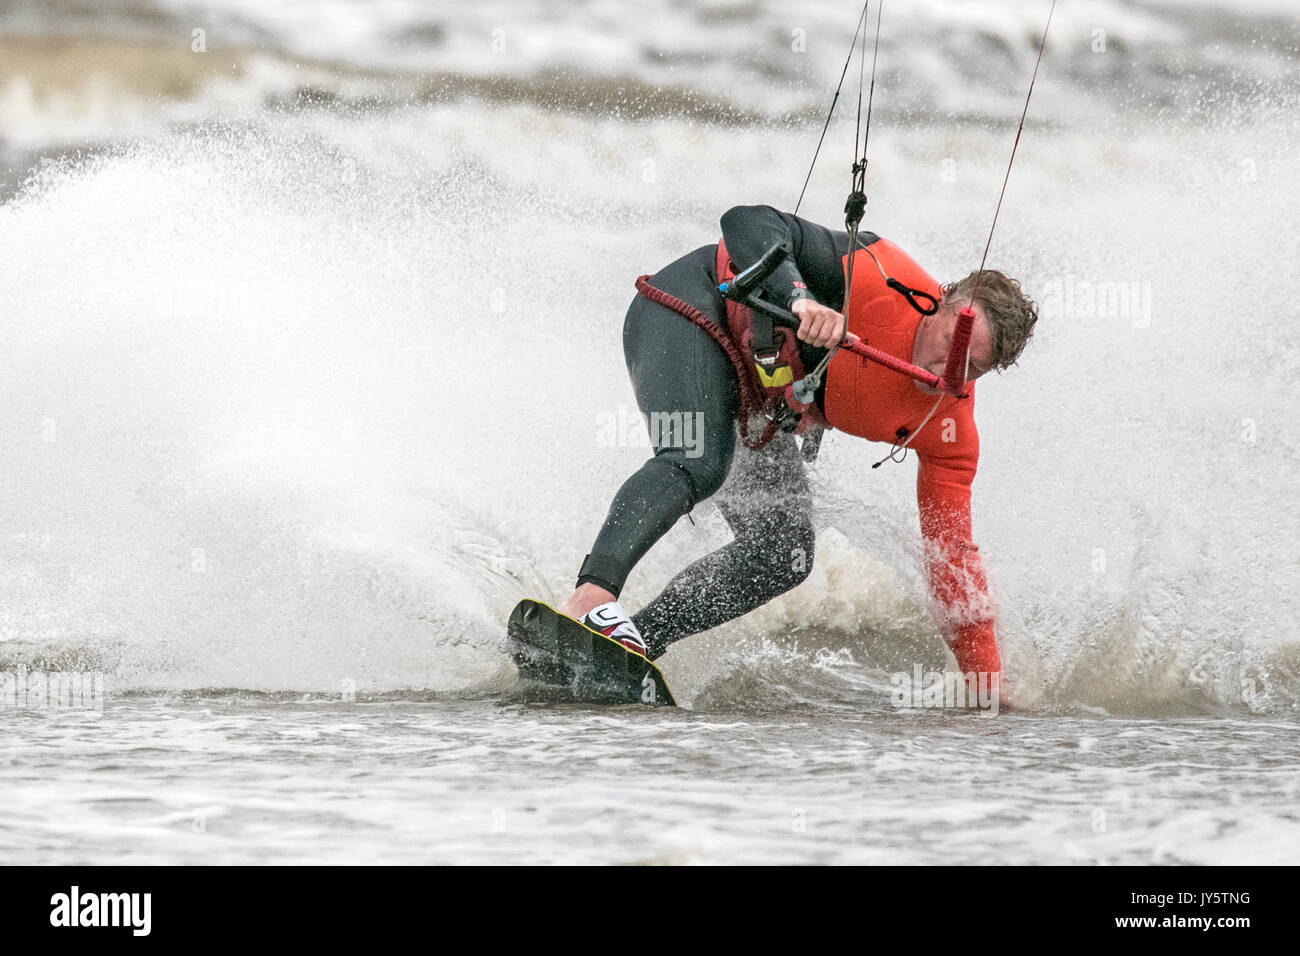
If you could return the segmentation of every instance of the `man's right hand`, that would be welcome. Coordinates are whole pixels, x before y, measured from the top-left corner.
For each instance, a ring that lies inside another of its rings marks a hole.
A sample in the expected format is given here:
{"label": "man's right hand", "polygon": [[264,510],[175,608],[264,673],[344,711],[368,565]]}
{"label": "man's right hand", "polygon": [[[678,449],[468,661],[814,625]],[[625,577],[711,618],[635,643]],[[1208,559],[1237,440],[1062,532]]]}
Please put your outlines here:
{"label": "man's right hand", "polygon": [[799,339],[819,348],[829,348],[839,343],[844,320],[841,314],[809,298],[803,298],[793,303],[791,311],[800,318],[800,326],[796,334]]}

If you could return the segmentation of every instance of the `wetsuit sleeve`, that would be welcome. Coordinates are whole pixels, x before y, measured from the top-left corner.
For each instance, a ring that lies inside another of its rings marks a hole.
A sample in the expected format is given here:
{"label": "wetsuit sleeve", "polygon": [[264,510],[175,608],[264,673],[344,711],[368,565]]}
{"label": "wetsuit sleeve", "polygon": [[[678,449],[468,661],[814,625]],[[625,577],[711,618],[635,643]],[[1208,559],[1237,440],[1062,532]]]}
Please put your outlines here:
{"label": "wetsuit sleeve", "polygon": [[768,206],[735,206],[722,215],[720,225],[728,253],[739,270],[755,263],[775,243],[784,242],[791,248],[791,255],[765,282],[762,287],[769,302],[788,308],[799,298],[811,297],[822,304],[839,311],[843,306],[844,282],[842,259],[847,247],[847,235],[827,228]]}
{"label": "wetsuit sleeve", "polygon": [[917,495],[930,589],[939,609],[941,628],[963,674],[971,671],[992,673],[1001,671],[994,624],[994,613],[978,548],[972,540],[970,502],[978,455],[978,437],[974,433],[974,419],[966,419],[959,424],[971,432],[950,457],[940,453],[918,454]]}

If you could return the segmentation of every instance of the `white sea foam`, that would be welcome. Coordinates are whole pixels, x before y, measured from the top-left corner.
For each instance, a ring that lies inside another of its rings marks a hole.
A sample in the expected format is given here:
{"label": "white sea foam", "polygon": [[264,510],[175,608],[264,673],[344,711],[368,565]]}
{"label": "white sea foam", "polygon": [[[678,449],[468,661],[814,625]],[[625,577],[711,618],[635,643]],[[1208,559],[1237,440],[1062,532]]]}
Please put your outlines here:
{"label": "white sea foam", "polygon": [[[718,131],[665,119],[643,126],[545,117],[522,105],[485,119],[442,106],[389,118],[290,117],[166,136],[84,162],[49,169],[0,214],[7,301],[5,431],[10,437],[5,632],[9,638],[118,647],[142,686],[219,684],[265,689],[456,689],[496,678],[499,622],[519,595],[562,596],[613,492],[644,452],[598,443],[592,410],[631,403],[618,345],[631,278],[714,236],[718,212],[736,201],[789,205],[804,157],[801,136]],[[1046,315],[1021,368],[980,386],[983,461],[975,495],[976,533],[1004,608],[1004,647],[1028,694],[1114,708],[1243,706],[1243,681],[1254,681],[1252,707],[1286,706],[1292,693],[1286,655],[1294,634],[1295,529],[1283,506],[1296,451],[1286,410],[1295,398],[1296,345],[1255,298],[1261,288],[1286,302],[1288,274],[1275,268],[1285,236],[1258,227],[1297,185],[1284,163],[1286,132],[1269,126],[1199,133],[1171,129],[1127,147],[1094,131],[1027,141],[991,262],[1023,277],[1031,291],[1064,275],[1152,284],[1150,322],[1115,314]],[[815,633],[884,669],[938,649],[917,567],[911,464],[868,470],[875,449],[833,434],[816,469],[822,548],[810,582],[709,641]],[[933,152],[885,127],[877,133],[870,223],[947,276],[975,264],[1005,142],[998,136],[927,133],[960,157],[956,182],[945,183]],[[635,606],[694,555],[727,539],[705,505],[697,527],[682,521],[632,576],[628,600]],[[805,214],[831,221],[840,186],[828,160]],[[509,139],[536,144],[525,164],[493,148]],[[1169,179],[1191,149],[1200,162],[1181,187]],[[740,173],[717,169],[710,156],[726,143]],[[685,647],[667,666],[694,670]],[[1238,158],[1250,154],[1258,175],[1244,178]],[[652,182],[639,175],[645,155],[656,160]]]}
{"label": "white sea foam", "polygon": [[[501,622],[517,597],[562,598],[615,490],[645,452],[597,441],[596,414],[633,405],[619,347],[632,278],[716,237],[719,213],[737,202],[793,206],[816,129],[566,112],[518,98],[485,109],[462,101],[317,110],[264,109],[252,95],[178,106],[195,125],[161,131],[131,126],[133,140],[45,167],[0,211],[5,371],[0,419],[8,445],[1,627],[14,660],[61,647],[121,670],[125,686],[235,686],[262,690],[457,691],[495,685],[509,673],[497,646]],[[1276,214],[1298,200],[1285,71],[1248,114],[1188,122],[1173,113],[1100,118],[1084,109],[1068,128],[1033,128],[1024,140],[991,257],[1044,302],[1044,318],[1021,368],[979,386],[983,458],[975,492],[975,529],[1001,603],[1003,648],[1021,701],[1142,713],[1288,709],[1297,695],[1297,527],[1287,505],[1298,450],[1290,410],[1296,398],[1297,342],[1268,303],[1294,301],[1295,223]],[[792,641],[809,664],[791,699],[834,699],[892,670],[943,660],[919,571],[911,463],[869,470],[878,450],[833,434],[815,471],[821,540],[812,578],[796,592],[669,655],[665,666],[710,701],[737,701],[719,675],[764,673],[736,642]],[[885,113],[873,132],[867,221],[947,279],[976,265],[1010,145],[1007,131],[944,123],[942,111],[923,120]],[[652,551],[628,583],[631,607],[728,533],[706,505]],[[852,117],[839,116],[802,213],[833,225],[842,202]],[[1175,7],[1092,5],[1069,13],[1054,44],[1095,14],[1138,43],[1165,35]],[[1002,13],[938,7],[896,16],[964,24],[945,44],[993,27],[1021,37],[1026,26]],[[279,22],[263,24],[286,50],[327,7],[277,5]],[[503,9],[487,5],[451,32],[468,36]],[[922,34],[899,25],[888,36],[924,57]],[[815,665],[822,647],[855,662],[837,671]],[[1034,115],[1062,118],[1049,82]],[[324,30],[312,40],[328,58],[338,37]],[[884,73],[882,101],[906,87]],[[1273,27],[1255,18],[1236,40]],[[801,81],[766,81],[811,96]]]}

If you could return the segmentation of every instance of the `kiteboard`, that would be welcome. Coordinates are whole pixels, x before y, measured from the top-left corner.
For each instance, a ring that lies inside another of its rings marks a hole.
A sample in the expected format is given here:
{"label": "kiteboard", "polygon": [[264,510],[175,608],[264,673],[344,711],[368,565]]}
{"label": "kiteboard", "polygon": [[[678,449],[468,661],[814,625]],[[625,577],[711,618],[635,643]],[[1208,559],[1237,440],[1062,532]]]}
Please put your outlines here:
{"label": "kiteboard", "polygon": [[548,699],[576,702],[612,704],[639,703],[654,706],[676,706],[661,669],[643,655],[538,601],[525,599],[518,604],[510,616],[507,627],[509,649],[525,684],[545,692]]}

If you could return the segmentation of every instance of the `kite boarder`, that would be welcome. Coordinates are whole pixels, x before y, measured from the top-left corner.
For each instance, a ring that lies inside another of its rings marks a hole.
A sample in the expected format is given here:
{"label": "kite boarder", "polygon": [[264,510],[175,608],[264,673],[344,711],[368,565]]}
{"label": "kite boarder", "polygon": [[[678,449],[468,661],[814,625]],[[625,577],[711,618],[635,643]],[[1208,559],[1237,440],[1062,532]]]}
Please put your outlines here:
{"label": "kite boarder", "polygon": [[[738,206],[721,216],[722,241],[698,248],[638,282],[638,294],[627,311],[623,334],[626,363],[640,411],[650,425],[653,454],[618,490],[561,612],[654,661],[674,642],[743,615],[802,583],[812,569],[815,542],[806,465],[826,429],[888,445],[883,461],[903,461],[911,451],[918,462],[916,490],[927,574],[941,632],[961,671],[998,675],[1002,667],[984,570],[971,534],[971,492],[979,457],[973,381],[1015,364],[1033,332],[1038,310],[1013,278],[986,268],[941,287],[899,246],[868,231],[857,232],[850,257],[848,236],[768,206]],[[630,571],[678,519],[712,498],[734,533],[734,540],[688,566],[635,615],[618,603]],[[725,297],[720,289],[778,245],[785,255],[759,285],[759,298],[798,317],[797,333],[774,327],[762,313]],[[963,390],[939,388],[962,310],[973,312]],[[839,346],[855,339],[931,375],[908,374]]]}

